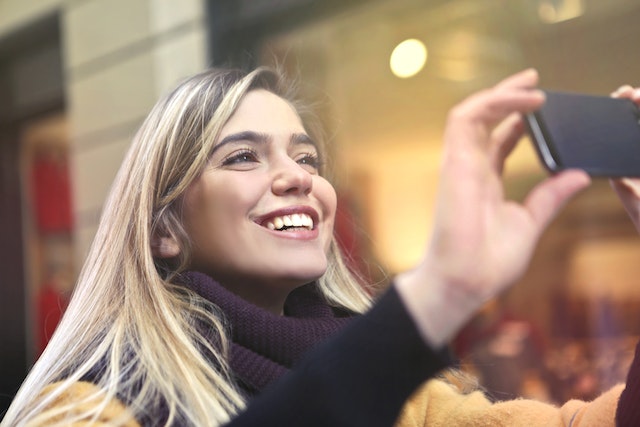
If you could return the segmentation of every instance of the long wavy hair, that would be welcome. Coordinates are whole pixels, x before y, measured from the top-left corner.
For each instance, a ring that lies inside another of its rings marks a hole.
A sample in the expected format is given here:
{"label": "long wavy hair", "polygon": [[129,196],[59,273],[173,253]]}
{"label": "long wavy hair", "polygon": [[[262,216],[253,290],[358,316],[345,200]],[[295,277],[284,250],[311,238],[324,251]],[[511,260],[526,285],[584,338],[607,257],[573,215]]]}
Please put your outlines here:
{"label": "long wavy hair", "polygon": [[[140,420],[161,406],[168,415],[167,424],[215,426],[228,420],[245,405],[228,366],[229,337],[223,314],[213,305],[178,284],[175,277],[189,265],[189,239],[183,227],[181,207],[185,190],[202,172],[222,128],[237,108],[246,93],[254,89],[266,89],[288,101],[299,114],[307,130],[317,141],[323,141],[311,114],[296,101],[294,87],[275,70],[260,68],[249,73],[238,70],[211,69],[189,78],[156,104],[135,136],[106,201],[98,229],[67,310],[48,346],[27,377],[3,420],[3,425],[68,425],[75,419],[97,418],[114,397],[128,403],[129,416]],[[330,245],[328,270],[317,282],[328,303],[362,313],[371,305],[368,293],[347,269],[335,240]],[[89,374],[101,392],[90,398],[99,404],[85,405],[77,400],[62,406],[51,404]],[[174,237],[183,249],[179,257],[168,262],[153,257],[151,239],[158,234]],[[210,329],[203,332],[203,323]]]}

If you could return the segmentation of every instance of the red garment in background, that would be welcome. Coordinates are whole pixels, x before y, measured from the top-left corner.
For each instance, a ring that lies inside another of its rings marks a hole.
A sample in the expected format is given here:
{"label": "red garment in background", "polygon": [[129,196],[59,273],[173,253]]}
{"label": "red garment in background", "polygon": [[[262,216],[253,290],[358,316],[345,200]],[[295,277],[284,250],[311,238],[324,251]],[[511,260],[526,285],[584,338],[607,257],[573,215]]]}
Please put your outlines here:
{"label": "red garment in background", "polygon": [[62,294],[54,289],[53,284],[45,283],[38,293],[37,298],[36,336],[38,348],[38,354],[41,354],[55,330],[68,304],[68,299]]}
{"label": "red garment in background", "polygon": [[345,258],[347,266],[352,272],[361,277],[367,278],[367,270],[363,260],[363,251],[357,230],[356,220],[353,213],[352,202],[345,194],[337,193],[337,208],[334,227],[336,239]]}
{"label": "red garment in background", "polygon": [[71,189],[69,175],[68,164],[65,157],[49,155],[39,155],[33,161],[33,191],[35,215],[38,229],[44,233],[70,231],[72,226],[71,197]]}

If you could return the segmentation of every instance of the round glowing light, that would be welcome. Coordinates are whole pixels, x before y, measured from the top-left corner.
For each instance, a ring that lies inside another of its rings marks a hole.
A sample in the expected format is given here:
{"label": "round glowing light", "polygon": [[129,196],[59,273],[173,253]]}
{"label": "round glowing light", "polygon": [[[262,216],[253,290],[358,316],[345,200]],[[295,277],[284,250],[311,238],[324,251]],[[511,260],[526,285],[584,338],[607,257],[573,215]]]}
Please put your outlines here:
{"label": "round glowing light", "polygon": [[415,75],[422,70],[427,60],[427,48],[420,40],[414,39],[407,39],[396,46],[390,56],[390,68],[394,75],[401,78],[407,78]]}

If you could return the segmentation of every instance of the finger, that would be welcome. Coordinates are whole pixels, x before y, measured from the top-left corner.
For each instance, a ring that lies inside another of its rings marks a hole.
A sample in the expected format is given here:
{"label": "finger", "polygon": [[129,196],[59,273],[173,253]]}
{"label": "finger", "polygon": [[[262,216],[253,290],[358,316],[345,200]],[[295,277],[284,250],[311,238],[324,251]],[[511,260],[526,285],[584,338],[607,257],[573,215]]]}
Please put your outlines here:
{"label": "finger", "polygon": [[529,68],[514,74],[504,79],[494,86],[495,89],[501,90],[517,88],[533,88],[538,85],[539,78],[538,71],[532,68]]}
{"label": "finger", "polygon": [[448,119],[447,128],[445,133],[449,142],[458,145],[468,145],[472,143],[477,146],[484,146],[488,145],[490,134],[494,127],[512,113],[517,112],[523,113],[535,110],[541,106],[544,101],[544,94],[538,90],[522,90],[504,91],[488,90],[473,95],[450,111]]}
{"label": "finger", "polygon": [[522,113],[532,111],[540,107],[544,101],[544,93],[539,90],[531,89],[538,79],[536,70],[526,70],[507,78],[493,88],[482,91],[472,95],[449,111],[445,133],[445,158],[463,156],[473,159],[472,153],[479,149],[484,152],[489,146],[492,129],[514,111]]}
{"label": "finger", "polygon": [[481,93],[452,110],[450,114],[450,119],[446,134],[448,143],[454,145],[457,150],[480,149],[484,150],[490,147],[490,141],[494,127],[504,120],[514,112],[523,113],[535,110],[543,103],[544,95],[539,91],[520,91],[500,92],[492,91],[485,93]]}
{"label": "finger", "polygon": [[615,188],[619,188],[623,189],[623,188],[627,191],[631,193],[640,199],[640,178],[620,178],[616,179],[612,179],[610,180],[614,187]]}
{"label": "finger", "polygon": [[640,179],[632,178],[623,178],[621,179],[611,179],[610,182],[613,188],[622,202],[624,207],[635,226],[638,231],[640,231]]}
{"label": "finger", "polygon": [[567,201],[578,192],[588,186],[590,182],[590,178],[584,171],[578,170],[567,170],[551,177],[536,186],[528,195],[524,203],[533,220],[538,226],[538,230],[541,232],[557,214]]}
{"label": "finger", "polygon": [[524,113],[532,111],[540,107],[544,101],[545,97],[543,92],[539,90],[530,89],[508,90],[496,90],[478,94],[470,105],[471,111],[476,119],[482,121],[491,126],[495,125],[504,119],[513,112],[517,112]]}
{"label": "finger", "polygon": [[640,88],[634,88],[629,85],[623,85],[611,94],[612,97],[617,98],[625,98],[630,99],[636,103],[636,104],[640,104]]}
{"label": "finger", "polygon": [[612,97],[617,97],[615,98],[621,97],[625,97],[630,98],[633,91],[633,87],[629,85],[622,85],[617,89],[613,92],[611,94]]}
{"label": "finger", "polygon": [[498,121],[504,119],[509,112],[516,111],[522,112],[537,108],[544,100],[544,94],[538,90],[534,90],[538,82],[538,72],[534,69],[527,69],[507,77],[497,84],[491,89],[481,91],[470,97],[460,105],[459,110],[469,113],[471,117],[475,117],[484,112],[488,113],[485,117],[493,117],[492,121]]}
{"label": "finger", "polygon": [[513,113],[497,126],[493,132],[492,137],[492,152],[491,157],[495,170],[502,175],[505,161],[523,135],[524,127],[521,115],[517,113]]}

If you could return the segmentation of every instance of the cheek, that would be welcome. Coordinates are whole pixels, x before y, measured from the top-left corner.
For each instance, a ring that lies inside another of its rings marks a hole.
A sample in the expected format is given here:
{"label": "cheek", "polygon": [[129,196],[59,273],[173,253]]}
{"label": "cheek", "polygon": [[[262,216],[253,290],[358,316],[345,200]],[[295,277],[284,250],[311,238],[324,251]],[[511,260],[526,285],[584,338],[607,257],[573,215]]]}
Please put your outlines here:
{"label": "cheek", "polygon": [[[224,258],[230,251],[235,241],[230,231],[238,229],[237,225],[229,223],[233,218],[228,211],[235,209],[229,202],[224,203],[224,193],[218,189],[214,190],[210,185],[201,185],[189,190],[185,197],[184,214],[184,225],[191,244],[191,251],[190,268],[211,273],[219,267],[218,262],[225,262]],[[212,194],[216,194],[215,200],[208,196]]]}
{"label": "cheek", "polygon": [[336,192],[333,186],[324,178],[318,176],[318,181],[316,186],[317,190],[317,196],[327,213],[327,217],[334,218],[336,213],[337,205],[337,197]]}
{"label": "cheek", "polygon": [[203,192],[202,186],[198,183],[192,183],[187,189],[184,195],[183,208],[183,221],[185,229],[190,237],[194,235],[194,228],[197,228],[200,221],[199,214],[202,210]]}
{"label": "cheek", "polygon": [[327,240],[326,245],[328,250],[332,235],[333,237],[333,232],[337,207],[337,196],[334,188],[327,180],[319,176],[317,182],[314,186],[316,190],[316,196],[322,207],[324,220],[327,225]]}
{"label": "cheek", "polygon": [[210,245],[212,231],[224,230],[223,225],[230,220],[226,216],[225,209],[220,208],[232,209],[230,202],[224,193],[224,188],[221,188],[208,182],[196,182],[190,187],[185,194],[184,205],[184,224],[188,235],[194,246],[204,248]]}
{"label": "cheek", "polygon": [[248,174],[243,174],[241,179],[231,179],[220,174],[215,176],[211,173],[195,183],[185,193],[184,217],[185,227],[192,241],[199,242],[201,247],[205,247],[215,245],[217,240],[226,240],[222,243],[227,244],[228,237],[242,229],[250,210],[254,207],[265,190],[255,183],[261,181]]}

